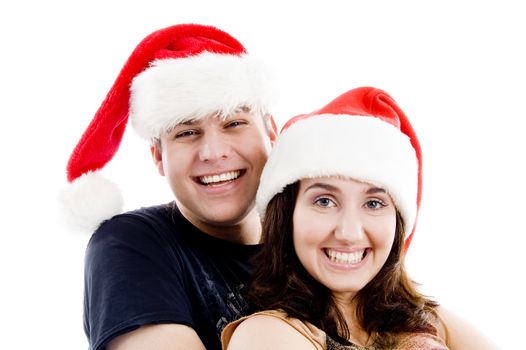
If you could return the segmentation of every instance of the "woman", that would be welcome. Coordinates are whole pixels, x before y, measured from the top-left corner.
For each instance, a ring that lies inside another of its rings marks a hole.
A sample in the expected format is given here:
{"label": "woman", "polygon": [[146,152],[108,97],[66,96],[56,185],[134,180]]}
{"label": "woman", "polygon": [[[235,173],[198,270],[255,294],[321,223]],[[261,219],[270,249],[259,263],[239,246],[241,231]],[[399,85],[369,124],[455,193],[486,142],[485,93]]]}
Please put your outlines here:
{"label": "woman", "polygon": [[287,123],[272,152],[263,172],[256,200],[259,211],[263,216],[263,246],[247,297],[257,312],[226,327],[222,335],[224,349],[495,349],[493,345],[464,322],[418,292],[404,269],[404,255],[412,239],[421,197],[421,155],[419,142],[407,118],[390,96],[381,90],[366,87],[348,91],[318,111],[294,118]]}

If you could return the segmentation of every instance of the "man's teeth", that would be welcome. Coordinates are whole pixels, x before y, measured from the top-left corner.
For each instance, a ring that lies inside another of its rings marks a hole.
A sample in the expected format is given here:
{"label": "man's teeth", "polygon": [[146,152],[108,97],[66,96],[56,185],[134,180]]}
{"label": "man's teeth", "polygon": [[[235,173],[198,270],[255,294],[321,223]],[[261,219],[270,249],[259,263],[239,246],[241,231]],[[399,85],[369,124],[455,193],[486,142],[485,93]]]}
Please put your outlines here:
{"label": "man's teeth", "polygon": [[364,254],[364,250],[355,251],[351,253],[347,253],[328,249],[327,248],[326,252],[331,261],[342,264],[356,264],[363,260]]}
{"label": "man's teeth", "polygon": [[199,180],[203,183],[208,185],[221,182],[230,181],[235,179],[239,177],[240,173],[240,171],[230,171],[232,172],[228,172],[216,175],[204,176],[200,177]]}

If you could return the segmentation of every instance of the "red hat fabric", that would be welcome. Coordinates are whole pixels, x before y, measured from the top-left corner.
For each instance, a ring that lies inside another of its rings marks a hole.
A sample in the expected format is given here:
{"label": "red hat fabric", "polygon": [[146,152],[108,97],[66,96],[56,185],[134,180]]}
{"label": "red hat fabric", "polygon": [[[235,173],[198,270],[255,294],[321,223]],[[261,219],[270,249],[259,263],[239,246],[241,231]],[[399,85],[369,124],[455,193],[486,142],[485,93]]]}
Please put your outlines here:
{"label": "red hat fabric", "polygon": [[294,117],[286,123],[275,144],[262,174],[256,200],[258,210],[263,216],[270,200],[287,186],[301,179],[328,176],[343,176],[366,182],[385,189],[391,196],[404,221],[406,234],[405,247],[409,247],[414,233],[421,198],[422,180],[421,148],[417,137],[407,117],[391,96],[382,90],[370,87],[361,87],[344,93],[321,109],[311,113]]}
{"label": "red hat fabric", "polygon": [[[141,137],[151,141],[159,137],[161,133],[182,122],[206,117],[212,114],[227,115],[242,106],[266,115],[271,98],[268,87],[267,74],[259,63],[250,57],[241,43],[227,33],[214,27],[195,24],[181,24],[155,31],[142,40],[129,57],[96,114],[73,151],[67,165],[67,180],[72,184],[62,197],[67,211],[77,211],[67,215],[77,217],[86,217],[80,225],[91,229],[104,220],[119,212],[122,206],[122,199],[118,190],[113,190],[115,201],[108,197],[107,190],[114,185],[102,180],[95,173],[106,165],[116,153],[121,142],[129,117],[134,128]],[[101,186],[105,189],[100,200],[92,191]],[[91,212],[101,211],[97,218],[88,218]],[[98,202],[92,206],[87,196]],[[86,176],[97,180],[85,180]]]}

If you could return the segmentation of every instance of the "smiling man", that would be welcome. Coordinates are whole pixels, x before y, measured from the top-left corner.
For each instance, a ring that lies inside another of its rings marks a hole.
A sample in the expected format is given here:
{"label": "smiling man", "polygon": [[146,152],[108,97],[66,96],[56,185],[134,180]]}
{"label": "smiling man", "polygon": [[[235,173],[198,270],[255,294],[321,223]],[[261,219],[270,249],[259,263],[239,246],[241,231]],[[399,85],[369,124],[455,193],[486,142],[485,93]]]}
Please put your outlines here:
{"label": "smiling man", "polygon": [[225,117],[213,115],[203,119],[179,124],[167,133],[163,134],[153,147],[153,155],[160,174],[167,178],[176,196],[179,210],[192,224],[204,232],[216,237],[244,244],[253,244],[259,241],[260,222],[259,217],[253,209],[254,200],[260,175],[270,150],[269,128],[265,124],[265,120],[244,107]]}
{"label": "smiling man", "polygon": [[[86,250],[84,323],[91,349],[220,349],[219,335],[224,326],[245,313],[246,303],[240,295],[252,270],[249,260],[259,250],[260,220],[253,206],[260,175],[275,137],[275,128],[268,109],[267,83],[261,70],[235,38],[213,27],[185,24],[162,29],[151,34],[140,43],[129,58],[100,108],[70,157],[67,170],[70,187],[63,195],[63,202],[73,218],[84,218],[82,225],[96,228]],[[129,115],[136,131],[149,142],[155,166],[171,187],[176,199],[171,203],[120,214],[120,193],[97,173],[117,152]]]}

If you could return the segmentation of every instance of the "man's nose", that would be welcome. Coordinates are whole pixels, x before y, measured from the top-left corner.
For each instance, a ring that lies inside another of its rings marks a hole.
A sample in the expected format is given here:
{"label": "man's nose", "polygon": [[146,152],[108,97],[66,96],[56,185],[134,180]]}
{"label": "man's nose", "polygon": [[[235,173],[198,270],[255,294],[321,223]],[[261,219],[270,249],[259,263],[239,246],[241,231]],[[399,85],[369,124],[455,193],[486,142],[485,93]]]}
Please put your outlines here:
{"label": "man's nose", "polygon": [[224,135],[216,131],[210,131],[203,135],[199,150],[199,158],[201,161],[208,162],[228,158],[231,150],[231,147],[228,142]]}

